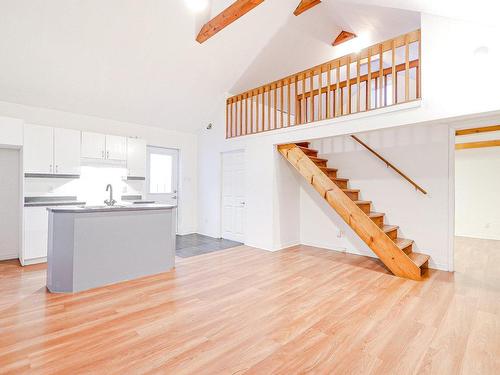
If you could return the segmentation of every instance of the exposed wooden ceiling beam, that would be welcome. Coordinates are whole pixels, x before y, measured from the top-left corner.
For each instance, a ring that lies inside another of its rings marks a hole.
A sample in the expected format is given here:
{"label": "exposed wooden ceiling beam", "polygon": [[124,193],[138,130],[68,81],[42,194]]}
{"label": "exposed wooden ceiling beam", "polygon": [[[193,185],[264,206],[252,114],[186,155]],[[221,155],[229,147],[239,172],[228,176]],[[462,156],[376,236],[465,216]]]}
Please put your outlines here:
{"label": "exposed wooden ceiling beam", "polygon": [[353,33],[346,31],[342,30],[332,43],[332,46],[336,46],[347,41],[357,37],[357,35]]}
{"label": "exposed wooden ceiling beam", "polygon": [[474,134],[486,132],[499,131],[500,131],[500,125],[494,125],[492,126],[480,127],[467,129],[457,130],[455,134],[458,136]]}
{"label": "exposed wooden ceiling beam", "polygon": [[211,37],[250,11],[257,6],[261,4],[264,0],[236,0],[233,4],[228,7],[219,14],[204,25],[200,31],[196,39],[199,43],[203,43]]}
{"label": "exposed wooden ceiling beam", "polygon": [[301,0],[294,12],[294,15],[297,16],[311,8],[321,3],[321,0]]}
{"label": "exposed wooden ceiling beam", "polygon": [[496,147],[500,146],[500,140],[491,140],[487,141],[472,142],[464,143],[458,143],[455,145],[455,149],[457,150],[475,148],[492,147]]}

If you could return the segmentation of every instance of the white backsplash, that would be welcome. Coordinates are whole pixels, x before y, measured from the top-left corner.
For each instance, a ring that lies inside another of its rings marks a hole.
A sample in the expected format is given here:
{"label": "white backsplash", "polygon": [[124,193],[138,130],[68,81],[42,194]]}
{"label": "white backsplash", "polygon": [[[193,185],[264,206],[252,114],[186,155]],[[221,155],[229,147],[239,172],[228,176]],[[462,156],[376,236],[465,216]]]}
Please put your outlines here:
{"label": "white backsplash", "polygon": [[103,204],[104,200],[109,198],[109,192],[106,192],[107,183],[113,186],[114,199],[120,200],[121,195],[135,194],[139,195],[143,195],[145,181],[129,181],[123,180],[123,176],[126,176],[127,172],[126,168],[105,166],[82,166],[80,178],[76,179],[42,178],[25,178],[25,196],[77,196],[78,200],[84,201],[89,205],[96,205]]}

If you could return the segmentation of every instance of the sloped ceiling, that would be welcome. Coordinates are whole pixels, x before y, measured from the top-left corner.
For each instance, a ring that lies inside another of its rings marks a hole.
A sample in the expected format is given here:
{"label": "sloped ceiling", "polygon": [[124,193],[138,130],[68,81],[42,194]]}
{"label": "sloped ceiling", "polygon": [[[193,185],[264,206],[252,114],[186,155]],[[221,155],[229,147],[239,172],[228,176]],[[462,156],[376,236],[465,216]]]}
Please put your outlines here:
{"label": "sloped ceiling", "polygon": [[[366,42],[382,40],[419,27],[419,9],[417,1],[361,0],[345,1],[327,0],[298,17],[291,15],[299,0],[268,0],[201,45],[194,40],[202,20],[185,6],[183,0],[0,0],[0,101],[11,102],[190,132],[205,126],[227,92],[237,93],[336,57],[342,53],[341,46],[334,48],[329,44],[342,28],[366,36]],[[233,0],[213,0],[212,16]]]}
{"label": "sloped ceiling", "polygon": [[235,94],[303,70],[310,67],[344,55],[352,50],[348,44],[333,48],[331,44],[334,38],[343,30],[352,31],[363,39],[359,48],[420,28],[420,14],[416,12],[396,9],[355,4],[339,1],[331,0],[326,1],[297,17],[291,14],[253,61],[231,89],[230,91]]}

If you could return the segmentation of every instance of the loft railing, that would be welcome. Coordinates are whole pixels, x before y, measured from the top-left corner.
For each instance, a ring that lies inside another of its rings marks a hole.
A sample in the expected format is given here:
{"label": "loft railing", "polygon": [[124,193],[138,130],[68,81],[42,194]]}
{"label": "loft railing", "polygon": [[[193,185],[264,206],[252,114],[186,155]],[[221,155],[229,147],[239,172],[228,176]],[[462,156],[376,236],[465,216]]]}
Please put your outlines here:
{"label": "loft railing", "polygon": [[295,126],[407,102],[421,98],[421,54],[420,29],[366,48],[357,53],[347,55],[229,98],[226,103],[226,138],[230,138]]}

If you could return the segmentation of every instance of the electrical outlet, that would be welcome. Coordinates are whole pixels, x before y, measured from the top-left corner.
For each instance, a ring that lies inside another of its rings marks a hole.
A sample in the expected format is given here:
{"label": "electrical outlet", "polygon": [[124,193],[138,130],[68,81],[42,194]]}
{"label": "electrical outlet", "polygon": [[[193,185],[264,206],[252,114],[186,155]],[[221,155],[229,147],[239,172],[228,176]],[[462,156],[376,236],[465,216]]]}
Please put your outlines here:
{"label": "electrical outlet", "polygon": [[337,234],[337,238],[342,238],[344,233],[343,232],[342,230],[339,230]]}

